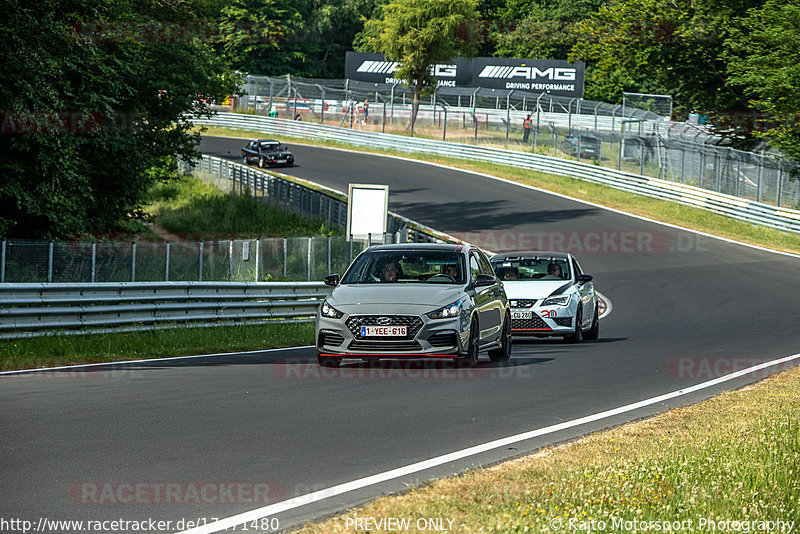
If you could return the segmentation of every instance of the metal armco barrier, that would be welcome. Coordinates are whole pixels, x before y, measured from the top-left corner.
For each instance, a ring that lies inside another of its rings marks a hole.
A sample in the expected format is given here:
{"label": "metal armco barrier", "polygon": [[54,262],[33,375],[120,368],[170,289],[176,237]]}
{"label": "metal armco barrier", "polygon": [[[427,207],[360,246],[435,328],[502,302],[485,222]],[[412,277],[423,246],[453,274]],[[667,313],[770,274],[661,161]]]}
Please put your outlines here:
{"label": "metal armco barrier", "polygon": [[602,184],[646,196],[658,198],[696,207],[747,222],[792,232],[800,232],[800,211],[793,209],[775,206],[674,182],[628,173],[580,162],[524,152],[358,130],[326,126],[312,123],[234,113],[221,113],[213,118],[195,120],[195,124],[259,131],[267,134],[331,140],[355,145],[397,150],[410,153],[429,154],[501,164],[552,174],[571,177]]}
{"label": "metal armco barrier", "polygon": [[146,283],[93,283],[89,284],[45,283],[0,284],[0,340],[45,335],[52,332],[81,334],[135,330],[139,331],[172,326],[196,326],[208,324],[233,325],[311,321],[321,301],[332,289],[320,282],[244,282],[166,282]]}

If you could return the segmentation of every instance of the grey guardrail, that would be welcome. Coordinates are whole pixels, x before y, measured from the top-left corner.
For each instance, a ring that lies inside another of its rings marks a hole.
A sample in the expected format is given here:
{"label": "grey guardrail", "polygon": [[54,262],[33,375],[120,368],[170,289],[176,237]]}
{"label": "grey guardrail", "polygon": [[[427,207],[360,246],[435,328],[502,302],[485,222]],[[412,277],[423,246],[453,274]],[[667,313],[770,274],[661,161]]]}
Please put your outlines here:
{"label": "grey guardrail", "polygon": [[427,139],[320,125],[314,123],[234,113],[221,113],[211,118],[193,120],[196,124],[258,131],[266,134],[330,140],[355,145],[397,150],[410,153],[429,154],[502,164],[556,175],[567,176],[605,185],[637,194],[666,200],[699,208],[747,222],[792,232],[800,232],[800,211],[775,206],[681,184],[601,167],[596,165],[536,154],[489,147],[485,147]]}
{"label": "grey guardrail", "polygon": [[0,284],[0,339],[6,339],[37,336],[52,333],[91,333],[136,331],[187,325],[262,324],[272,322],[290,322],[311,321],[321,300],[330,293],[331,288],[320,282],[125,282],[119,283],[16,283]]}

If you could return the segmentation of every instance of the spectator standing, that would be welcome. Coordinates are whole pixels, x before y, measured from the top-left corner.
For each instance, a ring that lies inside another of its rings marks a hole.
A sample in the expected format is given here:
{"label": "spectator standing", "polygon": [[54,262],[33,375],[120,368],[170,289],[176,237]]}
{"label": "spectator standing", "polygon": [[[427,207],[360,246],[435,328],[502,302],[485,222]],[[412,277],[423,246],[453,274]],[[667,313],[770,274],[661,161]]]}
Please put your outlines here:
{"label": "spectator standing", "polygon": [[524,132],[523,135],[523,141],[525,144],[528,140],[532,127],[531,115],[529,113],[525,119],[524,118],[523,125]]}
{"label": "spectator standing", "polygon": [[363,105],[363,122],[368,124],[369,105],[368,99],[365,99]]}

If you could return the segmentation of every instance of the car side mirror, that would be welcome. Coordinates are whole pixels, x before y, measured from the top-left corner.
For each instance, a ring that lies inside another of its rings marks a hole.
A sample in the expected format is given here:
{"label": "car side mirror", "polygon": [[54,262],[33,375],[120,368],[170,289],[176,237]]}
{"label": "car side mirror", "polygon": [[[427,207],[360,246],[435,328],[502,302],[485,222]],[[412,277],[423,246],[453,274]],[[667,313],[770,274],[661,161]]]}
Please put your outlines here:
{"label": "car side mirror", "polygon": [[589,282],[593,280],[593,276],[588,274],[582,274],[578,276],[578,282],[582,284],[585,283]]}
{"label": "car side mirror", "polygon": [[323,278],[324,285],[325,284],[326,285],[335,287],[339,282],[340,278],[340,274],[331,274]]}
{"label": "car side mirror", "polygon": [[497,281],[496,277],[490,275],[484,274],[479,274],[473,284],[474,287],[485,287],[489,286],[494,285]]}

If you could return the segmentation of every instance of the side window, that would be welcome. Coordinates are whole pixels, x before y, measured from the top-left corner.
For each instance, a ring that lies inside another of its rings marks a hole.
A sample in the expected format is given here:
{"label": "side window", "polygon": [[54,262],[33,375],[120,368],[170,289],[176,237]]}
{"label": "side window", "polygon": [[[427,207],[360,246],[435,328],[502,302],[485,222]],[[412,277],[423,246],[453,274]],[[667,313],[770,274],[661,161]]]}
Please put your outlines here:
{"label": "side window", "polygon": [[493,276],[495,275],[490,263],[486,257],[482,252],[478,252],[479,256],[481,269],[481,273]]}
{"label": "side window", "polygon": [[574,276],[577,281],[578,276],[582,274],[583,274],[583,272],[579,265],[577,261],[573,257],[572,262],[572,266],[574,270]]}
{"label": "side window", "polygon": [[478,276],[481,272],[479,262],[474,252],[470,254],[470,281],[475,282]]}

